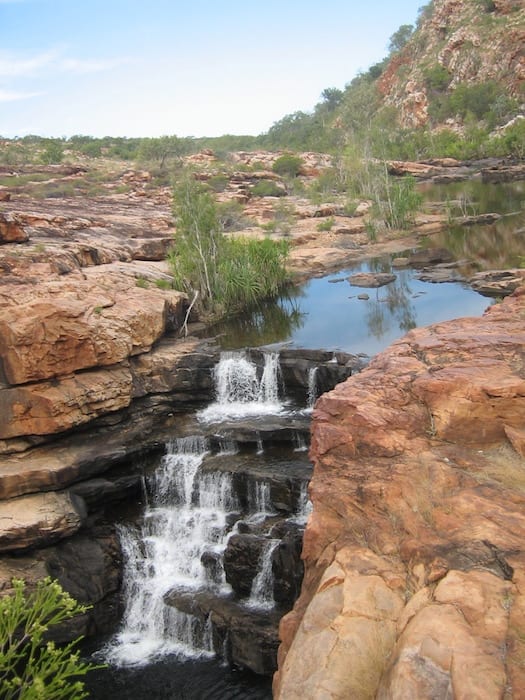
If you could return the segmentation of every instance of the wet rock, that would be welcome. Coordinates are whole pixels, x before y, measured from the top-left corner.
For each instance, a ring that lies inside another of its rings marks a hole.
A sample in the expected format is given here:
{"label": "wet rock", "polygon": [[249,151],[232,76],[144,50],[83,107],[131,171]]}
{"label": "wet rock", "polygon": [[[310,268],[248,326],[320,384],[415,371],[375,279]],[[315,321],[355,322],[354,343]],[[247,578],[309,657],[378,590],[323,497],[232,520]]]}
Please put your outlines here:
{"label": "wet rock", "polygon": [[494,223],[502,218],[502,215],[497,213],[485,213],[482,214],[460,217],[454,220],[454,223],[465,226],[479,225],[490,224]]}
{"label": "wet rock", "polygon": [[471,277],[469,282],[473,289],[484,296],[491,297],[504,297],[509,295],[523,284],[525,277],[525,269],[519,269],[488,271],[478,272]]}
{"label": "wet rock", "polygon": [[370,297],[368,294],[364,293],[361,293],[357,295],[357,299],[360,300],[366,301],[370,299]]}
{"label": "wet rock", "polygon": [[416,268],[421,268],[433,265],[452,262],[454,258],[451,252],[445,249],[439,248],[424,249],[416,251],[409,256],[409,265]]}
{"label": "wet rock", "polygon": [[358,273],[347,278],[349,282],[352,286],[370,288],[378,288],[389,284],[396,280],[396,275],[387,273]]}
{"label": "wet rock", "polygon": [[481,169],[481,174],[482,182],[487,183],[495,183],[508,182],[525,179],[525,165],[521,164],[517,164],[513,165],[499,165],[494,167]]}
{"label": "wet rock", "polygon": [[236,594],[242,597],[250,595],[253,580],[257,574],[259,561],[265,542],[265,538],[251,534],[238,534],[230,537],[224,554],[224,569],[226,576],[226,580],[232,587]]}
{"label": "wet rock", "polygon": [[70,489],[70,493],[74,494],[82,498],[88,508],[89,512],[98,510],[103,507],[124,500],[130,499],[140,494],[143,486],[143,480],[140,474],[121,477],[113,480],[101,478],[91,479],[86,480],[74,485]]}
{"label": "wet rock", "polygon": [[212,625],[215,651],[219,656],[223,656],[228,663],[243,668],[247,668],[260,675],[271,675],[277,667],[278,629],[278,621],[283,611],[279,610],[264,612],[248,609],[231,598],[215,596],[205,591],[191,592],[175,590],[166,595],[165,602],[188,614],[194,615],[203,622],[209,619]]}
{"label": "wet rock", "polygon": [[273,589],[273,596],[275,601],[284,607],[291,608],[300,593],[304,570],[304,566],[301,557],[304,527],[290,521],[286,521],[272,528],[271,537],[279,538],[281,541],[274,551],[272,557],[272,570],[274,578]]}

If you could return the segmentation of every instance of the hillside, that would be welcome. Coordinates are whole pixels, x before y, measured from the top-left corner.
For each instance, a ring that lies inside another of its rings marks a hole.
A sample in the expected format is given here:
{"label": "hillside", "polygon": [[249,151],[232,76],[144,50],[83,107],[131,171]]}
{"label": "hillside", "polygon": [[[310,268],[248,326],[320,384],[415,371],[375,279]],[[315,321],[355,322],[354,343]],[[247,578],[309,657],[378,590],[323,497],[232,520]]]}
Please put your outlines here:
{"label": "hillside", "polygon": [[[399,109],[401,122],[406,127],[426,125],[434,114],[438,122],[440,114],[437,103],[443,104],[460,86],[481,86],[496,82],[500,88],[498,98],[500,107],[509,107],[504,98],[523,99],[525,87],[525,4],[520,0],[438,0],[422,8],[419,26],[403,48],[393,56],[377,82],[385,105],[394,105]],[[479,107],[480,111],[490,107],[490,94],[489,99]]]}
{"label": "hillside", "polygon": [[525,95],[525,7],[522,0],[436,0],[422,7],[415,26],[403,25],[391,36],[390,55],[353,79],[344,89],[327,88],[311,113],[298,112],[285,116],[271,128],[266,136],[268,146],[287,148],[306,148],[339,152],[349,146],[356,148],[365,156],[417,159],[442,156],[464,159],[491,156],[508,156],[520,158],[524,157],[525,127],[523,102]]}

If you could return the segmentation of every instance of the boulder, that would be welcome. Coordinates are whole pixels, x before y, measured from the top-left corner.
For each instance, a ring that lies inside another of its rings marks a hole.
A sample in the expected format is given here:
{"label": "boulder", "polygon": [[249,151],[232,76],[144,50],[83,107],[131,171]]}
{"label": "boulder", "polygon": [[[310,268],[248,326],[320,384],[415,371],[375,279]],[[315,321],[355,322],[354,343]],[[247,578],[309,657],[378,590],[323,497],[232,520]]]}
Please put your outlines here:
{"label": "boulder", "polygon": [[[16,216],[8,213],[0,213],[0,244],[5,243],[14,243],[12,242],[20,243],[29,240],[29,236]],[[2,201],[9,201],[9,195],[8,198]]]}
{"label": "boulder", "polygon": [[397,276],[395,274],[385,273],[375,273],[372,272],[368,273],[357,273],[347,278],[351,286],[370,288],[378,288],[389,284],[396,280]]}
{"label": "boulder", "polygon": [[40,546],[45,546],[55,541],[71,535],[79,529],[85,516],[85,510],[82,501],[77,497],[72,496],[66,492],[55,492],[34,494],[0,502],[0,552],[17,551]]}
{"label": "boulder", "polygon": [[469,283],[473,289],[484,296],[491,297],[504,297],[509,295],[523,284],[525,277],[525,269],[519,269],[484,271],[476,273],[470,278]]}
{"label": "boulder", "polygon": [[313,413],[311,456],[315,466],[309,492],[314,506],[306,527],[302,557],[306,568],[300,597],[280,625],[279,671],[274,680],[274,697],[289,700],[328,697],[341,700],[350,697],[407,698],[457,696],[487,698],[503,697],[506,688],[525,688],[523,664],[525,629],[525,492],[523,448],[523,418],[525,414],[525,375],[523,366],[525,290],[523,286],[502,303],[490,307],[481,318],[465,318],[413,330],[371,361],[368,367],[320,398]]}

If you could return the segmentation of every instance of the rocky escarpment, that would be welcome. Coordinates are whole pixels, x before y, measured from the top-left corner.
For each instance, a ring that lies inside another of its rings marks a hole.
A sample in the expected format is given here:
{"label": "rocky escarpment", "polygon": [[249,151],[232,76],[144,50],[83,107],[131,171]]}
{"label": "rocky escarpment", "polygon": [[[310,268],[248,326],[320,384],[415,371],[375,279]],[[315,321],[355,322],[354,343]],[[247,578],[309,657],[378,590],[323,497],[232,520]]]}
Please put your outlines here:
{"label": "rocky escarpment", "polygon": [[275,697],[290,700],[297,698],[478,698],[523,697],[525,645],[525,288],[489,309],[481,319],[467,318],[414,330],[374,359],[368,368],[320,398],[314,412],[311,455],[315,464],[310,494],[315,508],[306,528],[303,553],[305,576],[301,596],[290,614],[281,621],[280,669],[275,679]]}
{"label": "rocky escarpment", "polygon": [[415,127],[427,124],[429,117],[428,110],[431,93],[435,86],[430,77],[438,72],[447,89],[451,90],[459,83],[475,84],[494,80],[505,86],[508,93],[518,98],[522,97],[525,78],[525,57],[523,53],[523,46],[525,39],[525,10],[522,0],[496,0],[489,2],[474,0],[436,0],[422,9],[421,24],[404,49],[393,57],[379,81],[379,87],[387,104],[393,104],[399,107],[403,124],[408,127]]}

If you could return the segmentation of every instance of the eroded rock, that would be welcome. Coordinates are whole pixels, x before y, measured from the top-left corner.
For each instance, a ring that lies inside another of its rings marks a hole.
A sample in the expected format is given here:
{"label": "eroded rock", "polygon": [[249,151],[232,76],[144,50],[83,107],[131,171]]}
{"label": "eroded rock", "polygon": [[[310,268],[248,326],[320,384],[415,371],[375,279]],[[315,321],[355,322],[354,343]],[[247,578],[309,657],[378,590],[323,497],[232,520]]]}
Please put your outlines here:
{"label": "eroded rock", "polygon": [[521,289],[503,303],[490,308],[481,319],[462,319],[414,330],[375,358],[367,368],[319,399],[314,414],[311,454],[315,468],[310,490],[314,506],[304,537],[305,578],[300,598],[280,626],[279,670],[274,683],[275,698],[366,698],[447,697],[450,693],[487,699],[504,696],[505,688],[525,688],[523,664],[525,621],[525,496],[524,463],[521,451],[525,401],[524,325],[525,289]]}

